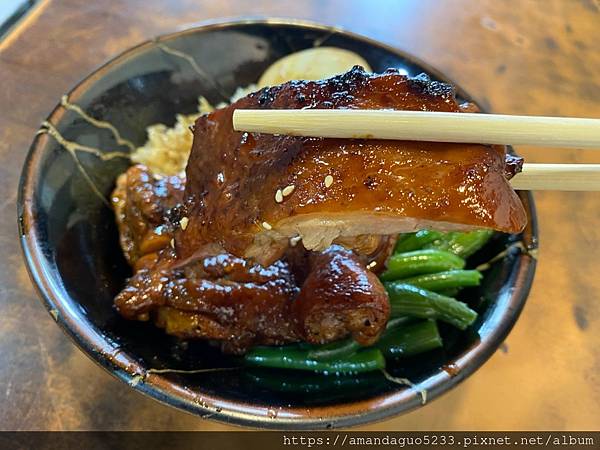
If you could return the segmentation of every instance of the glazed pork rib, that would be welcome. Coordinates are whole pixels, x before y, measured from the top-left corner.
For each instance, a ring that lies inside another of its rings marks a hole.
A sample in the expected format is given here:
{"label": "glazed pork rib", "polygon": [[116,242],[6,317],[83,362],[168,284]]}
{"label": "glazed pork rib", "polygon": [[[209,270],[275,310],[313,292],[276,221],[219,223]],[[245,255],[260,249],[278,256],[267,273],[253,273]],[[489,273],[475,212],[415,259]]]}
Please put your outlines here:
{"label": "glazed pork rib", "polygon": [[522,204],[506,179],[520,169],[521,159],[507,156],[505,147],[499,146],[401,141],[322,139],[235,132],[232,126],[232,114],[235,109],[259,109],[342,108],[416,110],[458,112],[462,111],[451,86],[422,77],[410,78],[392,70],[373,76],[356,67],[345,74],[321,81],[294,81],[253,93],[229,106],[199,118],[195,124],[193,145],[186,172],[185,200],[189,222],[187,229],[175,235],[178,253],[183,257],[218,247],[238,256],[253,259],[266,266],[281,257],[287,247],[301,240],[306,249],[320,251],[339,241],[351,242],[354,237],[389,235],[433,227],[439,230],[466,230],[476,228],[491,228],[506,232],[520,232],[526,224],[526,217]]}

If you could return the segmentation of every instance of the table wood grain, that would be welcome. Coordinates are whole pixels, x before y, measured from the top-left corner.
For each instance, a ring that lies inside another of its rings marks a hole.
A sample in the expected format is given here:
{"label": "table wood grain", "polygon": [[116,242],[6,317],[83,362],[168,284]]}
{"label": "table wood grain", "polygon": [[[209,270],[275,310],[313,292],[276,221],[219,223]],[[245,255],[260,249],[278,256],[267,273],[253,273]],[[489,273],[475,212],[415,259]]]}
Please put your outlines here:
{"label": "table wood grain", "polygon": [[[40,2],[0,44],[0,430],[223,430],[232,428],[185,414],[146,398],[104,372],[81,353],[53,322],[38,300],[24,268],[17,237],[15,200],[21,167],[29,145],[42,120],[71,86],[106,60],[147,38],[222,17],[259,16],[294,17],[337,25],[380,40],[418,56],[457,81],[493,112],[506,113],[600,117],[600,4],[597,0],[373,1],[306,1],[120,0],[93,2],[86,0],[52,0]],[[600,196],[596,193],[537,192],[536,196],[541,233],[538,271],[528,303],[519,322],[502,347],[483,368],[456,389],[419,411],[362,428],[371,430],[600,429]],[[521,148],[517,149],[531,162],[600,162],[600,153],[593,151]]]}

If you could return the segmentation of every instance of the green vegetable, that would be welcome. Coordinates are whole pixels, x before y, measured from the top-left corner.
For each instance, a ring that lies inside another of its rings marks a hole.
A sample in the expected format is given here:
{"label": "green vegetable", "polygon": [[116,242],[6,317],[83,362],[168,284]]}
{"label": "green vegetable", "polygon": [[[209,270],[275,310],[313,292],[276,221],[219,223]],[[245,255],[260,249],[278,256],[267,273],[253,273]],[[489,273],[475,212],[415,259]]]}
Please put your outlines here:
{"label": "green vegetable", "polygon": [[386,358],[395,357],[406,357],[429,351],[437,348],[442,347],[443,343],[435,321],[431,320],[427,320],[421,322],[386,330],[376,345],[382,352]]}
{"label": "green vegetable", "polygon": [[444,234],[438,239],[431,241],[425,245],[425,248],[430,248],[448,251],[453,253],[463,258],[469,257],[485,245],[494,233],[493,230],[482,229],[469,232],[452,232]]}
{"label": "green vegetable", "polygon": [[354,339],[350,338],[345,340],[335,341],[327,344],[314,347],[307,353],[307,357],[318,361],[323,360],[331,360],[342,359],[358,351],[362,347]]}
{"label": "green vegetable", "polygon": [[450,271],[446,271],[428,274],[418,275],[410,278],[406,278],[398,281],[424,289],[437,292],[453,288],[469,286],[478,286],[482,277],[481,273],[475,270],[452,270]]}
{"label": "green vegetable", "polygon": [[340,360],[334,360],[320,361],[308,358],[308,350],[301,349],[296,346],[283,346],[281,347],[256,347],[248,352],[244,357],[245,363],[252,366],[256,366],[334,373],[353,373],[366,372],[385,368],[385,361],[380,351],[375,348],[370,348],[362,349]]}
{"label": "green vegetable", "polygon": [[324,376],[319,373],[312,373],[304,371],[288,371],[283,377],[281,371],[270,368],[248,368],[243,374],[245,379],[251,383],[255,389],[257,387],[283,393],[303,394],[318,394],[317,398],[313,396],[306,399],[308,401],[313,400],[318,401],[326,397],[341,395],[347,398],[350,392],[362,391],[367,390],[381,381],[382,375],[377,371],[335,376]]}
{"label": "green vegetable", "polygon": [[458,288],[447,288],[449,289],[445,289],[437,291],[437,293],[443,295],[443,296],[452,297],[454,298],[460,291],[462,289]]}
{"label": "green vegetable", "polygon": [[395,328],[401,325],[407,325],[415,322],[415,319],[411,317],[399,316],[398,317],[394,317],[389,319],[386,325],[386,330],[388,330],[392,328]]}
{"label": "green vegetable", "polygon": [[393,253],[402,253],[422,249],[425,245],[429,244],[443,236],[443,233],[431,230],[421,230],[414,233],[407,233],[399,236]]}
{"label": "green vegetable", "polygon": [[390,298],[390,302],[393,316],[409,316],[441,320],[463,330],[473,323],[477,317],[477,313],[471,309],[465,304],[454,299],[401,282],[393,282],[384,284]]}
{"label": "green vegetable", "polygon": [[465,264],[464,260],[455,254],[445,251],[434,249],[426,249],[392,255],[389,259],[387,265],[387,270],[380,275],[380,279],[386,281],[391,280],[395,280],[421,274],[437,272],[463,268]]}

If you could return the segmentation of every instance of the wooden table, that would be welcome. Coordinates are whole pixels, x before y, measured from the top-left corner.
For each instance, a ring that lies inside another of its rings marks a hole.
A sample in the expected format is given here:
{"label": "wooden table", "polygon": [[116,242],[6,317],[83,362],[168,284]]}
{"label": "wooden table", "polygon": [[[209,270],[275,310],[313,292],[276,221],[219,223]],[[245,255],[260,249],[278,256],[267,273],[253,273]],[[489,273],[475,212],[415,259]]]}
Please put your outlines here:
{"label": "wooden table", "polygon": [[[37,299],[24,268],[17,238],[15,201],[22,161],[41,121],[69,88],[101,63],[142,40],[212,18],[250,15],[306,18],[337,25],[376,38],[414,54],[448,74],[494,112],[600,117],[600,4],[597,0],[511,1],[306,1],[120,0],[93,2],[86,0],[43,0],[0,44],[0,246],[2,262],[0,273],[0,430],[170,429],[175,430],[231,429],[226,426],[184,414],[146,398],[104,372],[82,354],[58,328]],[[538,273],[525,311],[503,348],[476,374],[452,392],[420,410],[363,429],[483,430],[530,429],[600,429],[600,194],[543,192],[536,194],[541,234]],[[565,162],[600,162],[600,153],[589,151],[518,148],[528,161]]]}

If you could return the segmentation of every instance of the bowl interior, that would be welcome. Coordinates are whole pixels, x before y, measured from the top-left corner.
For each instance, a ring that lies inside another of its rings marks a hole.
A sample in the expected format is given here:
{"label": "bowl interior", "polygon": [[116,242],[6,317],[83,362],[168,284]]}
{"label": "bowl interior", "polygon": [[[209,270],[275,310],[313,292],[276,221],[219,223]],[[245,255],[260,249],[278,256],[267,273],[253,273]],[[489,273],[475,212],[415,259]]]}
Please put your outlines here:
{"label": "bowl interior", "polygon": [[[138,389],[158,399],[193,412],[221,420],[266,427],[319,427],[354,424],[376,419],[418,406],[421,399],[417,392],[389,381],[380,373],[335,379],[320,376],[253,369],[193,373],[148,373],[149,368],[189,370],[235,367],[239,363],[204,342],[181,342],[145,323],[125,321],[112,308],[113,299],[131,273],[122,255],[112,211],[105,205],[116,178],[130,163],[122,157],[103,161],[90,151],[69,151],[53,137],[43,133],[36,138],[24,169],[19,206],[21,237],[29,270],[53,316],[93,359]],[[252,84],[271,63],[290,52],[319,45],[342,47],[361,54],[377,72],[392,67],[404,69],[410,76],[425,72],[433,78],[444,80],[443,76],[413,58],[363,38],[323,26],[275,22],[253,21],[209,26],[170,35],[137,47],[108,63],[77,86],[67,97],[91,116],[113,124],[124,138],[139,146],[146,140],[146,127],[155,123],[174,124],[176,114],[195,112],[200,94],[214,104],[228,99],[237,87]],[[534,261],[527,255],[515,250],[487,271],[481,287],[464,291],[462,297],[481,313],[477,323],[465,334],[443,327],[446,348],[418,357],[390,364],[388,371],[395,376],[408,378],[432,398],[459,382],[487,359],[508,333],[523,306],[533,275]],[[104,152],[129,150],[118,144],[110,129],[96,127],[78,113],[59,106],[48,119],[64,139]],[[469,262],[474,265],[493,257],[513,241],[523,241],[528,248],[536,246],[535,214],[530,196],[521,194],[531,223],[521,236],[498,235]],[[459,90],[459,96],[469,100],[467,94]],[[453,363],[459,371],[448,369]]]}

